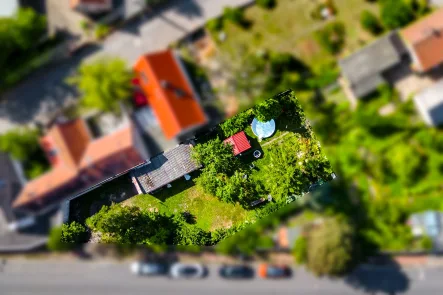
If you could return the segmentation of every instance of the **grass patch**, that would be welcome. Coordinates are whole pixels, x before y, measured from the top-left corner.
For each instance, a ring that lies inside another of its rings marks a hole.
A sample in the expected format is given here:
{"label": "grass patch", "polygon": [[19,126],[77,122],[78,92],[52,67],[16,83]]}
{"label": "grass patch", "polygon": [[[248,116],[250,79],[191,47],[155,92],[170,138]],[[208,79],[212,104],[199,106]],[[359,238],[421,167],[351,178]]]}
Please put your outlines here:
{"label": "grass patch", "polygon": [[177,214],[187,211],[191,213],[195,217],[196,225],[204,230],[211,231],[221,228],[228,228],[232,226],[244,223],[246,221],[253,221],[254,212],[245,210],[238,203],[236,205],[220,201],[216,197],[206,194],[202,191],[190,181],[186,181],[182,179],[174,182],[171,188],[166,188],[154,195],[139,195],[125,201],[123,204],[136,206],[146,210],[152,210],[155,208],[160,212],[168,215]]}

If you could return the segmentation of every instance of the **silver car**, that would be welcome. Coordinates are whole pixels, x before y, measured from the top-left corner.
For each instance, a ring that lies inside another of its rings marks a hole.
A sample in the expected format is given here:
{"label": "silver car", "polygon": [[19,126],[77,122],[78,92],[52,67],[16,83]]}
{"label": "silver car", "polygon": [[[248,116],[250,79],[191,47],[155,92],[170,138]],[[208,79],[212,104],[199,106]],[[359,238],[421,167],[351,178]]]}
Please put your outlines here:
{"label": "silver car", "polygon": [[207,268],[203,265],[198,263],[191,263],[187,264],[183,263],[176,263],[171,266],[169,274],[171,278],[179,279],[180,278],[192,279],[197,278],[201,278],[205,277],[208,273],[208,272]]}
{"label": "silver car", "polygon": [[158,263],[154,263],[144,262],[137,261],[137,262],[132,263],[130,268],[132,273],[138,275],[144,275],[148,276],[159,275],[163,275],[167,274],[167,266],[163,264]]}

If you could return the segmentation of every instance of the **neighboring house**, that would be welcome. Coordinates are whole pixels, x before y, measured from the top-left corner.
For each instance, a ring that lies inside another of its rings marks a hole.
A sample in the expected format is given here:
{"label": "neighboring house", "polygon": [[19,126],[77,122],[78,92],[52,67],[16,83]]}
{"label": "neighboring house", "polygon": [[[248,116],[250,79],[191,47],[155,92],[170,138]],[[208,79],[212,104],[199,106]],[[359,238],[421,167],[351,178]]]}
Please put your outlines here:
{"label": "neighboring house", "polygon": [[443,251],[443,212],[433,211],[424,211],[426,212],[417,213],[410,216],[408,223],[411,228],[414,237],[418,237],[429,236],[433,242],[434,250]]}
{"label": "neighboring house", "polygon": [[142,90],[147,98],[148,104],[153,111],[166,138],[170,139],[189,136],[199,128],[207,124],[208,119],[200,104],[200,98],[194,88],[182,62],[177,54],[170,50],[167,50],[141,56],[134,67],[140,82],[140,86]]}
{"label": "neighboring house", "polygon": [[[139,194],[152,194],[165,187],[171,187],[172,183],[180,178],[184,177],[185,180],[190,181],[191,178],[189,174],[202,167],[194,161],[191,156],[192,148],[190,144],[179,144],[174,148],[159,154],[149,159],[145,163],[132,168],[127,173],[123,173],[114,178],[106,180],[102,185],[114,185],[117,183],[124,183],[126,178],[130,178],[132,181],[131,187]],[[78,204],[83,202],[83,199],[90,197],[91,193],[97,195],[97,189],[101,188],[99,185],[88,189],[65,201],[62,206],[63,214],[63,220],[68,223],[72,221],[78,208]],[[102,206],[106,204],[102,202],[96,211]],[[125,199],[134,195],[125,195]],[[126,191],[130,191],[127,187]]]}
{"label": "neighboring house", "polygon": [[432,126],[437,126],[443,124],[443,79],[437,82],[433,85],[425,89],[419,93],[414,97],[414,101],[417,108],[420,114],[427,125]]}
{"label": "neighboring house", "polygon": [[419,20],[402,30],[401,33],[402,38],[406,44],[412,59],[412,66],[415,71],[422,73],[426,72],[442,64],[443,62],[443,9],[439,9],[431,14]]}
{"label": "neighboring house", "polygon": [[113,5],[112,0],[70,0],[70,4],[71,8],[76,10],[77,11],[88,14],[94,14],[101,13],[109,11],[113,8],[112,3]]}
{"label": "neighboring house", "polygon": [[355,100],[364,97],[374,92],[382,84],[389,83],[385,75],[390,71],[395,71],[396,66],[400,66],[406,55],[407,51],[397,32],[393,31],[380,38],[349,56],[339,61],[339,65],[341,69],[344,80],[345,88],[347,88],[353,97],[350,99]]}
{"label": "neighboring house", "polygon": [[25,212],[39,212],[49,206],[58,205],[63,200],[81,190],[92,186],[106,179],[131,168],[143,162],[148,156],[142,140],[137,131],[130,122],[125,122],[110,134],[102,135],[95,135],[83,119],[56,122],[41,140],[41,146],[45,151],[52,166],[50,171],[27,183],[13,204],[16,209]]}

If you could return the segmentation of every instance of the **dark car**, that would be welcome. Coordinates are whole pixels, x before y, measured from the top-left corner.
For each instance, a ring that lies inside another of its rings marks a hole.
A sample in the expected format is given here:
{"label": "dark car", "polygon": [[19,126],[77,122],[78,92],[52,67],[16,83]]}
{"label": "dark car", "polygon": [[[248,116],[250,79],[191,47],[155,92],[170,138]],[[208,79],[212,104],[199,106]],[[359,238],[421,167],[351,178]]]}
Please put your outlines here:
{"label": "dark car", "polygon": [[250,267],[246,265],[225,265],[220,268],[219,272],[220,276],[226,279],[250,279],[254,277],[254,270]]}
{"label": "dark car", "polygon": [[290,267],[285,265],[284,265],[283,265],[261,264],[258,269],[258,273],[260,277],[265,278],[277,279],[280,278],[288,278],[292,276],[292,271]]}

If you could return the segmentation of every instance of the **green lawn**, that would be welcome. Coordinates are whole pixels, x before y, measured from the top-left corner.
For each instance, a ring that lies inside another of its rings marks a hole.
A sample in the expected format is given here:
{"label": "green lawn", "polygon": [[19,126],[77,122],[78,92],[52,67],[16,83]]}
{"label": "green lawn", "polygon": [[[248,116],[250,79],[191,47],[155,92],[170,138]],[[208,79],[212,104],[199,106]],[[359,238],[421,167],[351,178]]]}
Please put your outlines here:
{"label": "green lawn", "polygon": [[[176,214],[187,211],[196,217],[196,225],[205,230],[212,231],[221,228],[228,228],[234,225],[242,224],[246,221],[252,221],[255,219],[253,211],[247,211],[237,204],[231,204],[220,201],[215,197],[204,193],[196,186],[191,186],[192,181],[179,180],[171,184],[174,186],[169,189],[165,189],[161,192],[155,194],[155,196],[151,195],[139,195],[125,201],[124,204],[130,205],[134,205],[147,210],[155,208],[160,212],[167,214]],[[183,187],[185,189],[180,191]],[[170,192],[167,190],[173,190]]]}
{"label": "green lawn", "polygon": [[[246,9],[245,16],[251,22],[251,26],[245,29],[230,23],[226,24],[225,29],[227,39],[219,44],[221,50],[228,52],[235,56],[240,52],[246,52],[253,53],[260,49],[283,52],[290,52],[297,56],[315,70],[317,66],[335,59],[333,56],[321,50],[314,38],[314,31],[322,27],[325,22],[311,18],[310,13],[320,1],[310,0],[278,0],[275,8],[269,11],[255,5]],[[334,0],[338,13],[335,19],[344,23],[347,31],[346,45],[341,55],[346,55],[355,50],[374,38],[365,32],[360,25],[360,15],[363,10],[370,10],[378,15],[378,7],[376,3],[371,3],[365,0]]]}

